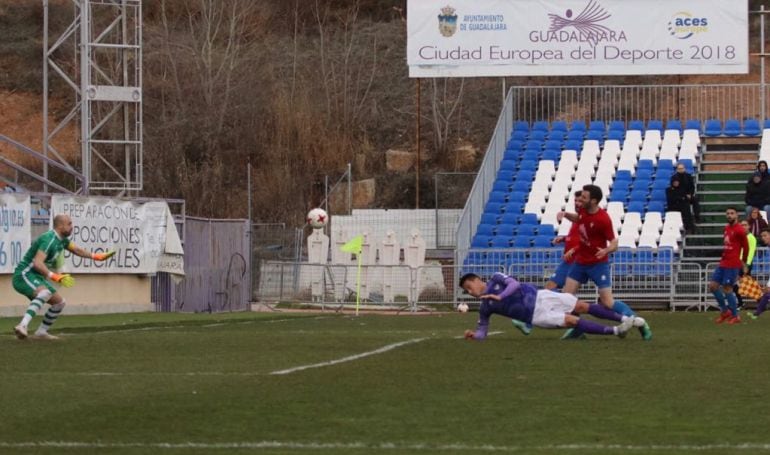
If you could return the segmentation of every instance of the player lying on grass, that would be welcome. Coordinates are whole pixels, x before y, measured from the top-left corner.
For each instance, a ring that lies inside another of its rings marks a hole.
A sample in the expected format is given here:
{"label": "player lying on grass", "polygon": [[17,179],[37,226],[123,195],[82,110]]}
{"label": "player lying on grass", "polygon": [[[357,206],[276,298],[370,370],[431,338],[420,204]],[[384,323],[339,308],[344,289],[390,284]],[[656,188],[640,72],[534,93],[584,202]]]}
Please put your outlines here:
{"label": "player lying on grass", "polygon": [[47,331],[58,317],[66,304],[64,299],[47,279],[60,284],[65,287],[70,287],[74,285],[74,279],[71,275],[55,273],[52,269],[59,268],[57,262],[63,261],[63,250],[67,249],[75,255],[99,261],[103,261],[111,257],[115,252],[91,253],[76,245],[68,239],[73,230],[72,221],[68,215],[55,215],[53,222],[53,229],[43,234],[34,241],[14,271],[12,282],[15,291],[29,298],[30,304],[21,321],[14,329],[15,334],[20,340],[28,337],[28,326],[32,319],[46,302],[50,305],[41,324],[33,336],[39,339],[57,339]]}
{"label": "player lying on grass", "polygon": [[[461,277],[459,286],[472,296],[481,299],[479,318],[476,330],[466,330],[465,335],[467,339],[481,340],[487,336],[490,318],[494,313],[538,327],[553,329],[557,328],[576,327],[585,333],[591,334],[624,336],[633,327],[642,327],[645,323],[643,318],[624,316],[600,305],[578,300],[574,295],[546,290],[539,290],[533,285],[519,282],[514,278],[497,272],[486,283],[477,275],[470,273]],[[621,322],[616,326],[608,326],[580,318],[579,314],[589,314],[598,318]]]}

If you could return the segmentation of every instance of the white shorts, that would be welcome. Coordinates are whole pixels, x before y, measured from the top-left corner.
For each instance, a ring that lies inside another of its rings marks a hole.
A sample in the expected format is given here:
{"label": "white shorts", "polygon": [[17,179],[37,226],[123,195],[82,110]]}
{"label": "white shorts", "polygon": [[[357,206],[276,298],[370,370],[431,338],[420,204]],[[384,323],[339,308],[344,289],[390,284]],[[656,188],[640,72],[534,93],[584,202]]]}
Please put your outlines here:
{"label": "white shorts", "polygon": [[565,326],[565,314],[573,311],[577,302],[577,297],[571,294],[556,292],[548,290],[539,290],[537,293],[532,321],[532,325],[543,328],[556,328]]}

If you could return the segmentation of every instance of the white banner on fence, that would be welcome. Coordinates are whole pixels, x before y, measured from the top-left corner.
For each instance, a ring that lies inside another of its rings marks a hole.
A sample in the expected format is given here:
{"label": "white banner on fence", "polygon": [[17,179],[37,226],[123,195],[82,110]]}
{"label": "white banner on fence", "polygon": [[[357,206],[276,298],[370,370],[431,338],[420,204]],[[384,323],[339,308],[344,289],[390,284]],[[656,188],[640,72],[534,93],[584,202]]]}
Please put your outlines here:
{"label": "white banner on fence", "polygon": [[127,273],[152,274],[163,271],[180,275],[184,274],[183,253],[180,240],[167,204],[161,201],[140,203],[108,198],[61,196],[55,194],[52,198],[51,209],[52,217],[59,214],[68,214],[73,220],[73,232],[70,238],[75,244],[91,251],[115,250],[116,254],[110,259],[104,262],[97,262],[68,254],[64,270],[73,273]]}
{"label": "white banner on fence", "polygon": [[30,196],[26,194],[0,193],[0,273],[7,274],[13,273],[15,268],[31,245],[31,207]]}
{"label": "white banner on fence", "polygon": [[748,0],[427,0],[408,0],[407,26],[408,32],[407,57],[411,77],[458,77],[522,75],[602,75],[748,73]]}

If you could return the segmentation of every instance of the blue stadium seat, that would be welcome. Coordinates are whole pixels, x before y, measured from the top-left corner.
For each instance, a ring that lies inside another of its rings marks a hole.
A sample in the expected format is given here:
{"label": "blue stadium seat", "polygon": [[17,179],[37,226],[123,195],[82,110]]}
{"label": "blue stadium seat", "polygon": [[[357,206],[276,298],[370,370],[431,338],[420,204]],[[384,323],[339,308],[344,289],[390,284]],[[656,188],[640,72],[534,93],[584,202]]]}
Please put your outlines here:
{"label": "blue stadium seat", "polygon": [[531,247],[531,243],[532,237],[528,236],[516,236],[513,240],[513,247],[516,248],[529,248]]}
{"label": "blue stadium seat", "polygon": [[531,161],[539,161],[542,151],[541,149],[526,149],[522,156],[522,160]]}
{"label": "blue stadium seat", "polygon": [[506,192],[496,191],[492,191],[489,198],[489,202],[506,203],[507,201],[507,197],[508,193]]}
{"label": "blue stadium seat", "polygon": [[519,225],[516,231],[516,235],[519,236],[526,236],[531,237],[535,235],[537,226],[532,224],[523,224]]}
{"label": "blue stadium seat", "polygon": [[559,148],[561,148],[561,144],[564,140],[566,136],[566,131],[556,130],[552,130],[546,135],[546,140],[550,141],[554,141],[558,142]]}
{"label": "blue stadium seat", "polygon": [[497,225],[496,235],[501,236],[509,236],[507,237],[513,236],[516,230],[517,226],[512,224],[503,224],[505,223]]}
{"label": "blue stadium seat", "polygon": [[647,277],[653,275],[655,268],[655,256],[653,250],[650,248],[638,248],[634,257],[635,259],[633,267],[633,274],[639,276]]}
{"label": "blue stadium seat", "polygon": [[516,171],[518,168],[518,161],[514,160],[505,160],[505,159],[501,162],[500,169],[500,170],[505,171]]}
{"label": "blue stadium seat", "polygon": [[636,174],[635,181],[648,181],[648,185],[650,183],[649,182],[652,178],[653,173],[653,169],[651,168],[644,167],[638,169]]}
{"label": "blue stadium seat", "polygon": [[700,133],[702,130],[702,125],[700,120],[698,119],[688,119],[685,125],[685,129],[694,129],[699,131]]}
{"label": "blue stadium seat", "polygon": [[[500,224],[507,226],[509,225],[514,226],[518,224],[520,220],[521,215],[520,211],[511,210],[510,212],[506,210],[500,218]],[[513,232],[513,228],[511,228],[511,233]],[[508,205],[505,206],[508,207]]]}
{"label": "blue stadium seat", "polygon": [[514,131],[523,131],[528,132],[530,129],[529,123],[526,121],[518,121],[514,122]]}
{"label": "blue stadium seat", "polygon": [[[575,130],[573,130],[568,133],[566,137],[567,141],[580,141],[582,142],[585,137],[585,131]],[[566,145],[565,143],[565,147],[566,149]]]}
{"label": "blue stadium seat", "polygon": [[542,224],[538,227],[537,231],[537,235],[540,236],[546,236],[552,238],[556,236],[556,234],[554,226],[549,224]]}
{"label": "blue stadium seat", "polygon": [[664,169],[667,170],[673,171],[674,167],[674,165],[673,160],[666,159],[662,159],[658,161],[658,170]]}
{"label": "blue stadium seat", "polygon": [[643,190],[638,190],[632,191],[629,195],[629,212],[630,210],[630,204],[636,202],[640,202],[645,205],[649,191],[645,189]]}
{"label": "blue stadium seat", "polygon": [[476,235],[490,236],[494,235],[496,225],[488,224],[480,224],[477,230]]}
{"label": "blue stadium seat", "polygon": [[555,164],[558,164],[559,158],[560,160],[561,150],[547,149],[545,149],[541,157],[542,160],[550,160],[555,162]]}
{"label": "blue stadium seat", "polygon": [[[642,176],[637,175],[637,178],[632,182],[631,187],[631,191],[646,191],[650,188],[652,181],[647,175],[643,174]],[[642,171],[645,172],[647,171]]]}
{"label": "blue stadium seat", "polygon": [[604,122],[602,121],[598,121],[594,120],[596,121],[591,121],[589,125],[588,131],[597,131],[602,133],[603,135],[606,131],[606,126]]}
{"label": "blue stadium seat", "polygon": [[604,135],[606,134],[602,131],[590,130],[587,134],[586,139],[589,140],[594,140],[598,141],[601,146],[604,142]]}
{"label": "blue stadium seat", "polygon": [[662,132],[663,130],[663,121],[658,119],[650,119],[647,124],[647,130],[656,130]]}
{"label": "blue stadium seat", "polygon": [[500,170],[497,175],[497,179],[500,180],[511,181],[513,180],[513,176],[515,175],[513,171],[508,171]]}
{"label": "blue stadium seat", "polygon": [[514,190],[509,194],[508,199],[508,206],[515,203],[519,203],[524,204],[528,197],[528,191],[520,191],[514,188]]}
{"label": "blue stadium seat", "polygon": [[488,212],[486,212],[482,214],[481,219],[481,223],[490,224],[497,224],[499,221],[499,214],[492,213]]}
{"label": "blue stadium seat", "polygon": [[610,193],[608,200],[614,202],[621,202],[625,203],[628,197],[629,193],[627,189],[614,189]]}
{"label": "blue stadium seat", "polygon": [[520,222],[522,223],[520,224],[526,224],[537,225],[539,222],[536,214],[530,213],[524,213],[522,217]]}
{"label": "blue stadium seat", "polygon": [[641,120],[630,120],[628,124],[627,130],[633,130],[644,131],[644,122]]}
{"label": "blue stadium seat", "polygon": [[652,194],[655,194],[656,191],[663,191],[664,195],[664,199],[665,197],[665,191],[670,185],[670,180],[665,178],[657,178],[653,181],[652,185],[651,190],[652,188]]}
{"label": "blue stadium seat", "polygon": [[624,141],[625,137],[625,131],[614,130],[610,130],[607,134],[607,140],[616,140],[622,143]]}
{"label": "blue stadium seat", "polygon": [[578,152],[580,152],[582,149],[583,140],[581,135],[581,138],[578,140],[572,140],[568,139],[564,144],[564,149],[567,150],[574,150]]}
{"label": "blue stadium seat", "polygon": [[512,238],[511,236],[503,235],[498,235],[493,237],[492,236],[491,245],[492,248],[510,248],[511,244]]}
{"label": "blue stadium seat", "polygon": [[586,130],[586,125],[584,121],[574,121],[570,124],[570,128],[569,131],[581,131],[585,132]]}
{"label": "blue stadium seat", "polygon": [[531,180],[527,181],[522,181],[516,180],[514,183],[513,187],[513,191],[517,192],[521,192],[528,193],[530,190],[531,184]]}
{"label": "blue stadium seat", "polygon": [[491,237],[490,236],[480,235],[477,234],[473,239],[471,245],[471,247],[476,248],[488,248],[489,246]]}
{"label": "blue stadium seat", "polygon": [[543,140],[531,139],[533,140],[528,140],[525,145],[525,151],[528,150],[542,150],[544,142]]}
{"label": "blue stadium seat", "polygon": [[535,171],[525,169],[520,171],[515,175],[513,180],[514,182],[523,181],[527,182],[528,185],[531,184],[534,179],[535,175]]}
{"label": "blue stadium seat", "polygon": [[615,131],[625,132],[626,130],[625,124],[624,121],[616,120],[615,121],[611,121],[609,124],[609,130],[610,132]]}
{"label": "blue stadium seat", "polygon": [[515,139],[511,139],[507,144],[506,149],[509,150],[515,150],[520,151],[524,149],[524,146],[526,142],[526,139],[521,139],[517,140]]}
{"label": "blue stadium seat", "polygon": [[638,161],[637,166],[637,173],[639,169],[643,170],[647,169],[649,170],[653,170],[654,168],[654,164],[652,160],[647,160],[646,159]]}
{"label": "blue stadium seat", "polygon": [[722,135],[722,124],[720,120],[716,119],[710,119],[705,121],[705,136],[718,136]]}
{"label": "blue stadium seat", "polygon": [[528,137],[528,141],[544,141],[548,133],[547,131],[538,130],[535,130],[531,131]]}
{"label": "blue stadium seat", "polygon": [[532,131],[546,131],[546,133],[549,129],[549,126],[548,121],[536,121],[532,126]]}
{"label": "blue stadium seat", "polygon": [[524,154],[519,150],[511,150],[509,149],[504,152],[503,159],[504,160],[518,161],[521,157]]}
{"label": "blue stadium seat", "polygon": [[525,160],[520,163],[519,168],[520,172],[522,170],[530,170],[535,171],[537,168],[538,164],[538,160]]}
{"label": "blue stadium seat", "polygon": [[[661,214],[665,212],[665,193],[663,193],[664,199],[663,201],[655,199],[651,200],[648,204],[647,209],[648,212],[657,212],[661,213]],[[652,193],[656,196],[660,193]]]}
{"label": "blue stadium seat", "polygon": [[493,187],[492,190],[495,191],[502,192],[506,192],[506,193],[511,191],[512,182],[502,181],[498,179],[493,183]]}
{"label": "blue stadium seat", "polygon": [[657,179],[670,180],[674,172],[673,168],[660,168],[660,167],[655,171],[654,175],[656,180]]}
{"label": "blue stadium seat", "polygon": [[544,145],[544,149],[547,150],[561,150],[563,143],[563,141],[559,140],[547,140]]}
{"label": "blue stadium seat", "polygon": [[680,134],[683,130],[681,121],[676,119],[671,119],[667,121],[666,125],[666,129],[669,130],[676,130],[680,132]]}
{"label": "blue stadium seat", "polygon": [[632,175],[630,171],[626,170],[618,170],[616,174],[615,181],[621,181],[625,180],[630,181],[632,180]]}
{"label": "blue stadium seat", "polygon": [[536,248],[549,248],[553,246],[552,241],[554,236],[547,236],[538,234],[534,239],[533,246]]}
{"label": "blue stadium seat", "polygon": [[522,212],[525,204],[521,201],[513,201],[505,204],[502,208],[502,213],[505,218],[501,218],[501,223],[518,224],[520,216]]}
{"label": "blue stadium seat", "polygon": [[644,202],[640,201],[631,201],[630,203],[629,201],[627,208],[627,212],[636,212],[642,214],[644,214],[645,210],[644,206]]}
{"label": "blue stadium seat", "polygon": [[660,247],[658,251],[656,259],[655,276],[671,276],[672,272],[674,257],[673,249],[669,247]]}
{"label": "blue stadium seat", "polygon": [[567,123],[564,121],[554,121],[551,126],[551,131],[561,131],[566,133],[566,132],[568,128]]}
{"label": "blue stadium seat", "polygon": [[495,202],[487,202],[484,213],[489,213],[497,215],[498,215],[503,212],[502,211],[503,204]]}
{"label": "blue stadium seat", "polygon": [[634,257],[633,250],[628,248],[620,248],[612,255],[613,269],[613,275],[618,276],[628,275],[631,273],[633,258]]}
{"label": "blue stadium seat", "polygon": [[724,135],[732,137],[737,136],[741,134],[741,124],[739,120],[735,119],[729,119],[725,121],[723,133]]}
{"label": "blue stadium seat", "polygon": [[760,135],[762,131],[760,127],[759,121],[755,119],[745,119],[743,126],[743,134],[747,136],[756,136]]}
{"label": "blue stadium seat", "polygon": [[[523,206],[521,202],[510,202],[505,204],[501,208],[501,213],[507,214],[511,214],[520,216],[523,210]],[[520,220],[517,218],[514,224],[518,224]]]}
{"label": "blue stadium seat", "polygon": [[632,186],[632,181],[628,180],[623,180],[617,181],[617,180],[613,183],[612,190],[617,191],[621,191],[630,192],[631,184]]}
{"label": "blue stadium seat", "polygon": [[511,136],[509,143],[509,144],[513,141],[518,141],[523,142],[527,140],[529,136],[529,132],[525,131],[514,131]]}

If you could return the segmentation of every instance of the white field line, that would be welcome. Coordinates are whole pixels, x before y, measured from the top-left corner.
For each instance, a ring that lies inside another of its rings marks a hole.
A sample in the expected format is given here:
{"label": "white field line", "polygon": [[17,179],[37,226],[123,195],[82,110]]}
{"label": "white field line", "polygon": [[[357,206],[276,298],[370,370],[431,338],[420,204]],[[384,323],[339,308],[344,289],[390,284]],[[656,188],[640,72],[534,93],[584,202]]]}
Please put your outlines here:
{"label": "white field line", "polygon": [[429,338],[416,338],[414,339],[408,340],[387,345],[372,351],[365,352],[329,361],[306,365],[270,372],[269,375],[284,375],[308,369],[324,367],[357,360],[363,358],[387,352],[405,345],[413,344],[421,342]]}
{"label": "white field line", "polygon": [[388,442],[375,443],[353,442],[303,442],[281,441],[231,442],[213,443],[183,442],[179,443],[163,442],[156,443],[142,442],[90,442],[68,441],[6,442],[0,441],[0,448],[15,449],[35,448],[128,449],[149,449],[168,450],[191,449],[195,450],[278,449],[307,450],[311,451],[326,450],[364,450],[397,452],[402,451],[449,452],[495,452],[506,453],[592,451],[632,451],[642,453],[659,451],[694,452],[717,451],[745,451],[749,452],[770,451],[770,443],[722,444],[651,444],[647,445],[621,444],[582,444],[524,445],[483,445],[410,443]]}

